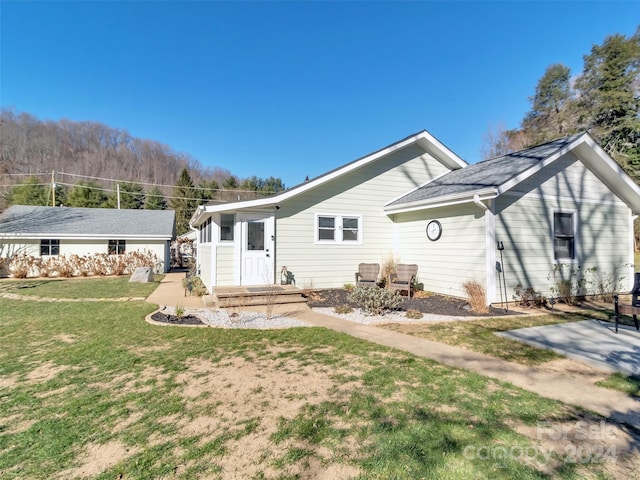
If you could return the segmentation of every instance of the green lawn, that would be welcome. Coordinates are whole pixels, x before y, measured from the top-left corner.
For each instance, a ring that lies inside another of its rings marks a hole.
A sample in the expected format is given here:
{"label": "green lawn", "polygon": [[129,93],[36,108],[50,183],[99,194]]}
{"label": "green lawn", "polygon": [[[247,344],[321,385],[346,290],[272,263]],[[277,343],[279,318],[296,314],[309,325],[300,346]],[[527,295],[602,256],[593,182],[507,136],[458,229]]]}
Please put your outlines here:
{"label": "green lawn", "polygon": [[[571,425],[584,418],[599,421],[565,405],[478,375],[386,348],[322,328],[297,328],[272,331],[161,327],[148,324],[142,319],[155,307],[141,302],[35,302],[0,299],[0,477],[6,479],[93,478],[99,479],[198,478],[298,479],[313,478],[408,479],[493,479],[582,478],[586,475],[607,478],[605,465],[565,462],[562,454],[546,459],[535,438],[537,425]],[[68,296],[79,297],[89,281],[94,285],[91,293],[113,291],[115,298],[129,294],[108,285],[112,279],[98,279],[66,285]]]}
{"label": "green lawn", "polygon": [[51,298],[68,298],[72,299],[87,298],[109,298],[132,297],[146,297],[155,290],[164,275],[155,275],[153,283],[129,283],[130,276],[110,277],[95,277],[72,279],[44,279],[22,280],[6,279],[0,280],[0,292],[9,292],[24,295]]}
{"label": "green lawn", "polygon": [[427,339],[465,348],[488,355],[528,365],[538,365],[545,362],[564,357],[553,351],[535,347],[513,340],[496,335],[495,333],[524,328],[584,320],[588,318],[607,318],[606,314],[599,312],[589,312],[588,317],[580,313],[574,314],[508,317],[501,317],[486,319],[472,320],[457,322],[412,324],[389,324],[382,327]]}
{"label": "green lawn", "polygon": [[[612,313],[608,311],[591,311],[585,312],[533,316],[505,317],[445,323],[401,324],[393,324],[381,325],[384,328],[455,346],[461,347],[505,360],[533,366],[565,357],[551,350],[539,348],[521,342],[496,335],[496,333],[536,326],[555,324],[593,319],[610,320]],[[630,377],[620,374],[613,374],[597,385],[617,390],[630,395],[640,397],[640,379]],[[623,323],[628,321],[625,316]]]}

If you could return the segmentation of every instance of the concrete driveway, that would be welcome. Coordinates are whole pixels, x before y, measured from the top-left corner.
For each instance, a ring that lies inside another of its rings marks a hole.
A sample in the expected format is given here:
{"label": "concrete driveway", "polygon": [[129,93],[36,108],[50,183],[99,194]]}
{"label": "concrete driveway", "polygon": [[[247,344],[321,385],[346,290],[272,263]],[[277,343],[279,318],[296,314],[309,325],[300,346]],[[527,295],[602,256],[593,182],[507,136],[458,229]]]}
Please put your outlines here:
{"label": "concrete driveway", "polygon": [[499,335],[538,347],[551,349],[566,356],[612,372],[619,372],[629,375],[640,377],[640,332],[636,331],[634,327],[620,326],[616,335],[613,323],[596,320],[584,321],[526,328],[499,333]]}

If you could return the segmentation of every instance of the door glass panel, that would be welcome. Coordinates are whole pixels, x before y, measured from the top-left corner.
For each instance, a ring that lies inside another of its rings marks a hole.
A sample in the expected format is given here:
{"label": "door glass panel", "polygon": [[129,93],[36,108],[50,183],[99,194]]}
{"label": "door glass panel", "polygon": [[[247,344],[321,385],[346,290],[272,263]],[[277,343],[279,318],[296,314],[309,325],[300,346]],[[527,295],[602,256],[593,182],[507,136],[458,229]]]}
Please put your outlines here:
{"label": "door glass panel", "polygon": [[264,222],[247,222],[247,250],[254,251],[259,251],[264,250],[265,246],[264,231]]}

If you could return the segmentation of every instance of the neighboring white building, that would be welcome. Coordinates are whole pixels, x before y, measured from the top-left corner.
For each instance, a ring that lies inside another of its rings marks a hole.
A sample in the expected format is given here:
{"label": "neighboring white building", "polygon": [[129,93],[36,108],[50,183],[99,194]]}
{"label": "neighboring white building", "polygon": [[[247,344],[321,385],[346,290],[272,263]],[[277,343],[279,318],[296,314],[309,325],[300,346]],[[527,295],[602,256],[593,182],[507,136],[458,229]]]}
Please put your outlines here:
{"label": "neighboring white building", "polygon": [[[298,286],[310,288],[340,287],[353,281],[359,262],[382,263],[389,258],[419,265],[418,280],[427,291],[463,297],[462,282],[475,279],[486,286],[488,303],[511,298],[517,283],[549,294],[551,272],[560,265],[583,270],[596,266],[602,272],[619,272],[629,289],[633,282],[633,218],[640,210],[640,189],[587,133],[572,136],[470,166],[425,130],[314,179],[266,199],[197,207],[190,224],[199,230],[197,262],[204,282],[211,290],[216,286],[278,284],[284,266]],[[500,241],[505,250],[496,249]]]}
{"label": "neighboring white building", "polygon": [[170,244],[175,232],[175,212],[171,210],[149,210],[28,206],[15,205],[9,208],[0,215],[0,257],[7,257],[15,253],[24,254],[35,257],[45,257],[59,255],[70,255],[87,256],[99,253],[104,254],[119,254],[135,251],[151,251],[161,262],[156,268],[163,272],[168,272],[170,264]]}

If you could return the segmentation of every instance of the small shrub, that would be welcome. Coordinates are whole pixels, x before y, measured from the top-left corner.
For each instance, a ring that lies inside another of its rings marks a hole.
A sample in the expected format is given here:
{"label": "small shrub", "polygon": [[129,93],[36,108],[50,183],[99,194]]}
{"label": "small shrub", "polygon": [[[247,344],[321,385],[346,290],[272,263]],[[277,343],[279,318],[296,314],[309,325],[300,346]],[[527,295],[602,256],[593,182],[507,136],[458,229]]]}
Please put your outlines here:
{"label": "small shrub", "polygon": [[60,277],[67,278],[71,278],[74,274],[74,265],[69,261],[65,259],[56,265],[56,269]]}
{"label": "small shrub", "polygon": [[185,315],[185,307],[179,304],[175,306],[175,315],[179,318],[183,318]]}
{"label": "small shrub", "polygon": [[621,290],[623,277],[619,275],[619,267],[614,268],[613,272],[604,272],[596,267],[590,267],[586,272],[589,278],[588,283],[597,299],[603,302],[612,303],[614,299],[614,295]]}
{"label": "small shrub", "polygon": [[340,314],[348,314],[352,312],[353,312],[353,308],[350,306],[346,304],[342,305],[339,305],[334,308],[334,312]]}
{"label": "small shrub", "polygon": [[423,318],[423,313],[415,309],[408,309],[405,316],[410,319],[419,319]]}
{"label": "small shrub", "polygon": [[488,313],[489,309],[486,300],[486,294],[484,286],[480,282],[473,280],[468,280],[463,283],[463,290],[465,291],[469,303],[473,312],[478,313]]}
{"label": "small shrub", "polygon": [[531,307],[542,308],[547,306],[547,301],[546,297],[539,292],[535,291],[532,287],[525,288],[520,284],[518,284],[515,289],[514,293],[513,298],[519,306],[530,308]]}
{"label": "small shrub", "polygon": [[203,282],[200,277],[196,276],[191,276],[183,279],[182,282],[183,287],[189,291],[191,295],[198,296],[208,295],[208,290]]}
{"label": "small shrub", "polygon": [[579,266],[576,268],[566,264],[556,264],[547,278],[553,283],[550,289],[551,294],[559,301],[571,305],[576,305],[585,294],[585,289],[586,281],[582,274]]}
{"label": "small shrub", "polygon": [[8,262],[9,264],[9,270],[14,278],[27,278],[35,268],[36,271],[39,271],[40,263],[36,258],[23,254],[18,255],[11,256]]}
{"label": "small shrub", "polygon": [[52,270],[56,268],[55,267],[52,263],[53,258],[48,258],[48,259],[41,261],[39,268],[39,275],[42,277],[47,278],[52,276],[53,272]]}
{"label": "small shrub", "polygon": [[402,302],[402,298],[397,291],[392,291],[384,289],[367,287],[357,287],[348,295],[348,301],[356,304],[365,312],[372,315],[382,315],[387,311],[396,309]]}
{"label": "small shrub", "polygon": [[352,292],[355,287],[355,285],[351,283],[347,283],[342,287],[348,292]]}

